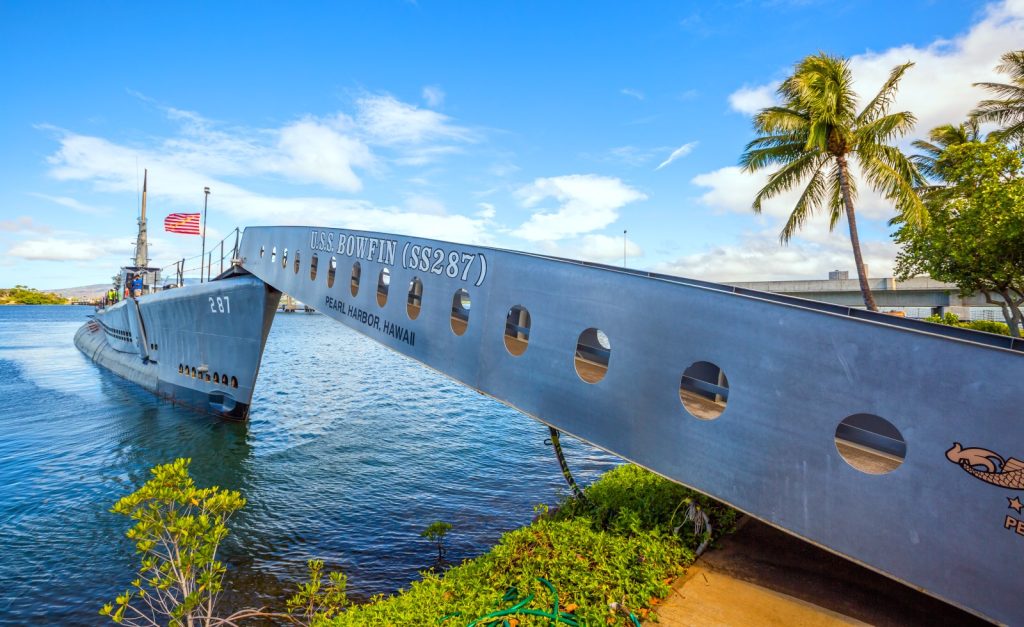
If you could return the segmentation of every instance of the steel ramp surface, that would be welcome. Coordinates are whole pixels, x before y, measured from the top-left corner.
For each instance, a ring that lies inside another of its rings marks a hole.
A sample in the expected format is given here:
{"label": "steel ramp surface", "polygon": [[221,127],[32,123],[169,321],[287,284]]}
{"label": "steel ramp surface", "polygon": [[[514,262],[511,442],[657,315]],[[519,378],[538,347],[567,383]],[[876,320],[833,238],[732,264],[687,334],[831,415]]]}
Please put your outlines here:
{"label": "steel ramp surface", "polygon": [[[387,234],[318,227],[248,227],[241,242],[241,264],[260,279],[392,349],[558,429],[729,504],[769,524],[996,622],[1024,624],[1024,599],[1018,571],[1024,557],[1023,473],[1009,461],[1024,456],[1021,385],[1024,375],[1024,344],[1017,340],[705,282],[529,254]],[[337,364],[339,375],[356,366],[347,354],[315,354]]]}

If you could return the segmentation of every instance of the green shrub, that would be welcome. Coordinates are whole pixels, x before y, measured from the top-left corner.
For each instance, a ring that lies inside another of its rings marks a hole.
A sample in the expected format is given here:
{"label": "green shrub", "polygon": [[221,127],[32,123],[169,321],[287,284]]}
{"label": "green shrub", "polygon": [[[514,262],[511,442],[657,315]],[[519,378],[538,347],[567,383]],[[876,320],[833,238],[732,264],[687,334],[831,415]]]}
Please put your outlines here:
{"label": "green shrub", "polygon": [[1004,335],[1010,335],[1009,326],[1005,323],[996,321],[984,320],[976,320],[968,323],[963,323],[960,325],[974,330]]}
{"label": "green shrub", "polygon": [[924,321],[949,326],[960,326],[960,321],[959,316],[951,312],[947,312],[942,316],[934,314],[923,319]]}
{"label": "green shrub", "polygon": [[1009,330],[1009,326],[1003,322],[984,320],[976,320],[968,322],[962,322],[958,316],[951,312],[947,312],[943,317],[936,314],[923,319],[924,321],[949,326],[953,326],[991,333],[1005,335],[1010,335]]}
{"label": "green shrub", "polygon": [[[224,618],[216,617],[216,607],[226,569],[217,558],[218,547],[228,534],[227,522],[231,516],[246,504],[239,492],[216,487],[198,488],[189,473],[190,460],[182,458],[150,469],[153,477],[137,490],[119,500],[110,511],[129,517],[135,523],[125,535],[134,542],[141,564],[129,588],[101,608],[99,613],[112,619],[115,623],[138,627],[166,624],[175,627],[210,627],[235,624],[247,618],[271,618],[290,620],[290,616],[253,609],[241,609]],[[321,599],[332,592],[336,579],[332,576],[332,582],[322,594],[319,578],[300,588],[297,603],[302,607],[308,599],[310,607],[322,608]],[[319,574],[310,563],[312,579]]]}
{"label": "green shrub", "polygon": [[[709,528],[720,534],[734,527],[735,511],[636,466],[622,466],[610,471],[585,490],[586,501],[565,500],[555,512],[538,505],[539,517],[531,525],[506,533],[490,552],[440,573],[429,572],[394,596],[378,595],[362,605],[349,606],[344,574],[331,572],[325,580],[322,561],[309,562],[310,578],[287,603],[287,614],[254,609],[242,609],[223,619],[215,616],[225,568],[216,558],[218,545],[228,535],[227,520],[246,503],[238,492],[197,487],[189,474],[189,460],[183,459],[152,469],[153,477],[134,493],[119,500],[112,511],[131,517],[135,524],[128,533],[141,557],[141,566],[130,588],[100,612],[125,625],[231,625],[246,619],[269,619],[279,623],[331,625],[466,625],[489,615],[483,626],[508,618],[558,616],[564,625],[632,624],[631,614],[643,619],[668,592],[672,578],[694,559],[696,547],[710,541]],[[452,526],[439,520],[424,531],[423,536],[439,544]]]}
{"label": "green shrub", "polygon": [[125,535],[135,543],[141,562],[136,578],[128,589],[113,602],[103,606],[100,612],[118,623],[137,624],[153,624],[190,625],[212,616],[226,569],[216,557],[218,546],[228,534],[227,522],[230,516],[245,505],[245,501],[237,491],[222,490],[216,487],[198,489],[189,474],[190,459],[178,459],[172,463],[158,466],[151,470],[152,478],[136,491],[118,501],[111,511],[129,517],[135,524]]}
{"label": "green shrub", "polygon": [[323,623],[337,626],[362,625],[430,625],[449,617],[450,625],[463,625],[509,605],[507,593],[513,588],[519,597],[535,594],[530,608],[552,610],[555,600],[539,578],[547,580],[555,587],[562,612],[570,607],[580,625],[626,624],[629,611],[643,617],[669,591],[669,581],[694,559],[694,550],[705,538],[683,523],[684,507],[692,505],[709,514],[715,531],[731,530],[736,520],[736,512],[641,468],[627,465],[610,471],[585,490],[587,504],[567,499],[553,515],[540,506],[542,515],[529,526],[506,533],[491,551],[440,574],[423,573],[423,578],[393,596],[378,595],[365,604],[353,607]]}
{"label": "green shrub", "polygon": [[432,523],[420,533],[420,537],[424,538],[435,544],[438,552],[437,561],[442,562],[447,551],[445,544],[445,538],[447,534],[452,528],[452,524],[442,521],[436,521]]}

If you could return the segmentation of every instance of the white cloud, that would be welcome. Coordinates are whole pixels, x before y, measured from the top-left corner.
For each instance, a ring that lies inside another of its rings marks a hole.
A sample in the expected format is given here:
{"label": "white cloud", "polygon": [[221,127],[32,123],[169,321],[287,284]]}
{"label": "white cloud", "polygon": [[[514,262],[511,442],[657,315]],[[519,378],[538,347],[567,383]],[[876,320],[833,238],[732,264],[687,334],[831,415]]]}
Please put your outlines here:
{"label": "white cloud", "polygon": [[636,89],[628,88],[624,88],[620,90],[621,94],[634,98],[638,100],[645,100],[645,94],[641,91]]}
{"label": "white cloud", "polygon": [[454,124],[450,118],[443,114],[402,102],[389,95],[367,95],[357,100],[357,108],[356,121],[374,142],[387,146],[402,145],[419,145],[432,141],[470,142],[476,139],[475,133],[468,129]]}
{"label": "white cloud", "polygon": [[111,242],[81,239],[46,238],[46,239],[27,240],[17,243],[7,251],[7,255],[28,260],[69,261],[91,261],[111,254]]}
{"label": "white cloud", "polygon": [[405,205],[411,212],[441,216],[446,215],[447,211],[443,202],[436,198],[420,194],[408,194],[405,201]]}
{"label": "white cloud", "polygon": [[[1024,1],[1008,0],[988,6],[982,20],[972,26],[966,33],[951,39],[939,39],[924,47],[905,45],[878,52],[870,51],[850,57],[855,89],[860,96],[862,105],[875,94],[895,66],[910,61],[915,62],[902,81],[892,111],[909,110],[918,117],[916,135],[923,135],[936,126],[960,122],[985,94],[983,90],[973,87],[971,83],[987,81],[1005,81],[993,70],[1002,54],[1024,40]],[[758,86],[741,88],[729,96],[730,105],[737,111],[750,114],[774,103],[774,93],[778,83],[772,82]]]}
{"label": "white cloud", "polygon": [[496,215],[496,209],[493,204],[485,202],[478,203],[479,211],[477,211],[475,215],[480,218],[487,220],[493,219]]}
{"label": "white cloud", "polygon": [[488,169],[488,172],[494,176],[501,178],[509,176],[519,171],[521,169],[516,165],[509,162],[501,162],[492,164]]}
{"label": "white cloud", "polygon": [[51,166],[50,175],[60,180],[92,180],[100,191],[125,191],[137,188],[136,168],[139,163],[160,174],[151,181],[151,192],[169,188],[169,175],[179,171],[204,172],[208,176],[250,176],[276,174],[296,183],[317,183],[342,191],[359,191],[363,185],[354,168],[370,169],[376,164],[368,145],[344,128],[351,123],[345,115],[322,119],[308,117],[276,129],[233,129],[229,132],[211,129],[207,123],[194,123],[198,116],[193,114],[179,136],[166,139],[147,149],[130,148],[112,143],[105,139],[58,130],[61,148],[47,159]]}
{"label": "white cloud", "polygon": [[[591,234],[582,237],[578,245],[580,259],[603,262],[617,262],[622,261],[624,249],[624,242],[622,237],[611,236],[599,234]],[[627,262],[643,256],[645,251],[635,242],[626,237],[625,246],[625,251],[627,258]]]}
{"label": "white cloud", "polygon": [[[916,63],[905,75],[892,110],[909,110],[919,118],[914,136],[918,138],[937,125],[960,122],[985,94],[971,83],[999,79],[993,68],[1012,42],[1024,41],[1024,0],[1013,0],[989,6],[982,18],[964,34],[949,40],[938,40],[924,47],[902,46],[878,52],[869,52],[851,57],[851,68],[862,104],[877,91],[893,67],[909,60]],[[799,187],[763,204],[762,231],[747,234],[736,243],[711,248],[662,265],[662,271],[715,280],[743,280],[801,278],[824,278],[829,269],[854,269],[845,221],[829,232],[825,212],[810,221],[787,247],[779,245],[777,236],[803,188]],[[718,211],[749,214],[754,196],[766,181],[768,173],[744,174],[739,167],[729,166],[701,174],[692,179],[692,184],[705,189],[697,201]],[[865,233],[885,231],[884,222],[894,215],[893,205],[876,193],[854,172],[861,182],[856,207],[863,251],[873,277],[890,274],[897,247],[890,241],[873,239]],[[749,114],[774,103],[775,82],[739,89],[728,98],[733,109]],[[904,147],[914,138],[904,138]]]}
{"label": "white cloud", "polygon": [[[134,188],[137,162],[154,169],[157,163],[214,176],[239,176],[278,175],[291,182],[319,184],[334,190],[356,192],[363,188],[362,174],[379,172],[382,155],[389,155],[393,163],[403,166],[417,166],[432,162],[460,150],[458,144],[477,141],[476,133],[453,122],[448,116],[399,101],[391,95],[363,95],[356,102],[355,117],[339,112],[321,117],[307,115],[276,128],[230,127],[207,119],[197,113],[156,104],[168,117],[179,125],[179,133],[145,150],[119,146],[97,137],[90,137],[47,127],[62,136],[60,150],[50,157],[51,174],[61,180],[93,179],[99,188],[108,191],[122,191]],[[114,162],[119,165],[101,179],[82,156],[87,154],[93,156],[101,155],[102,169]],[[85,205],[73,206],[74,199],[47,197],[77,210],[87,210]],[[381,155],[374,154],[372,147],[382,149]],[[144,96],[137,96],[148,102],[153,102]]]}
{"label": "white cloud", "polygon": [[360,191],[362,183],[354,171],[355,167],[369,167],[375,162],[368,146],[362,142],[312,118],[308,119],[287,126],[281,130],[278,145],[280,153],[277,159],[266,163],[275,170],[296,181],[303,182],[319,183],[344,191]]}
{"label": "white cloud", "polygon": [[[697,175],[691,181],[694,185],[708,189],[698,199],[700,203],[721,212],[748,214],[752,213],[752,202],[758,191],[767,183],[769,172],[746,173],[738,166],[728,166],[713,171]],[[871,189],[866,183],[860,183],[855,206],[858,217],[881,220],[890,218],[894,212],[893,205]],[[805,187],[797,186],[791,190],[762,203],[762,215],[779,222],[781,229],[781,221],[788,217]],[[856,164],[851,164],[851,172],[854,178],[861,180]]]}
{"label": "white cloud", "polygon": [[29,192],[29,195],[48,200],[57,204],[71,209],[80,213],[92,215],[106,215],[110,213],[110,210],[106,208],[100,208],[85,204],[74,198],[63,196],[54,196],[45,194]]}
{"label": "white cloud", "polygon": [[532,241],[558,240],[591,232],[606,227],[618,218],[618,210],[629,203],[646,199],[646,195],[623,183],[620,179],[587,174],[536,179],[532,184],[520,188],[517,193],[525,207],[534,207],[550,197],[560,204],[556,209],[542,209],[536,212],[523,224],[512,233],[517,236]]}
{"label": "white cloud", "polygon": [[[391,162],[401,165],[426,163],[458,149],[454,144],[477,140],[475,133],[454,123],[449,117],[399,101],[388,95],[370,95],[358,99],[354,117],[341,112],[321,117],[306,116],[275,128],[231,127],[208,120],[197,113],[166,107],[159,107],[180,126],[178,134],[137,147],[50,127],[60,146],[48,159],[50,176],[61,181],[86,181],[97,191],[115,193],[136,192],[137,163],[149,167],[149,207],[170,210],[201,207],[203,186],[211,187],[210,210],[244,224],[329,224],[485,244],[491,241],[486,225],[490,216],[449,215],[440,200],[420,194],[407,196],[403,207],[379,206],[365,200],[313,195],[295,197],[269,196],[249,189],[234,181],[278,175],[291,182],[319,184],[333,191],[356,192],[363,188],[362,173],[380,173],[383,155],[391,155]],[[96,250],[79,246],[36,246],[19,246],[18,253],[53,255],[52,250],[64,248],[74,257]],[[182,251],[188,243],[171,237],[162,245],[155,245],[153,254],[159,260]],[[77,210],[84,207],[68,197],[44,196]]]}
{"label": "white cloud", "polygon": [[755,114],[761,109],[772,106],[776,103],[775,92],[779,83],[771,83],[754,87],[744,87],[731,94],[728,98],[731,108],[739,112],[751,115]]}
{"label": "white cloud", "polygon": [[659,165],[655,169],[656,171],[662,169],[678,159],[684,157],[692,152],[698,144],[697,140],[692,142],[686,143],[676,149]]}
{"label": "white cloud", "polygon": [[439,85],[433,85],[423,87],[422,92],[422,97],[428,106],[434,108],[441,106],[443,104],[446,95]]}
{"label": "white cloud", "polygon": [[[537,241],[532,247],[534,252],[547,255],[568,259],[580,260],[619,265],[623,262],[624,243],[622,235],[589,234],[584,236],[558,241]],[[632,265],[645,254],[642,248],[630,238],[625,241],[625,250],[628,263]]]}
{"label": "white cloud", "polygon": [[[225,168],[200,170],[193,167],[188,155],[166,150],[166,144],[150,149],[136,149],[116,144],[104,139],[65,132],[59,139],[61,147],[49,158],[51,176],[60,180],[90,181],[96,190],[106,192],[134,192],[136,188],[134,172],[136,161],[147,164],[150,170],[150,207],[175,207],[194,208],[201,205],[203,186],[211,187],[210,210],[231,216],[240,224],[293,225],[324,224],[413,235],[483,244],[491,241],[483,218],[458,215],[439,215],[436,206],[428,207],[422,203],[404,211],[394,207],[380,207],[364,200],[314,196],[288,197],[261,195],[217,176],[222,173],[233,174],[238,171],[258,172],[261,166],[241,162]],[[162,260],[167,251],[156,250],[153,254]],[[303,176],[309,177],[318,170],[310,169]],[[279,161],[272,167],[285,170]],[[287,162],[280,152],[277,157]]]}
{"label": "white cloud", "polygon": [[0,220],[0,232],[8,232],[15,233],[24,232],[47,233],[51,231],[50,227],[36,223],[31,216],[20,216],[12,220]]}
{"label": "white cloud", "polygon": [[[701,252],[683,256],[655,267],[655,271],[680,276],[722,282],[733,282],[816,278],[825,279],[829,270],[846,269],[854,276],[853,257],[848,238],[837,230],[837,234],[821,242],[808,242],[796,239],[787,246],[780,246],[775,232],[750,233],[735,244],[713,247]],[[895,245],[890,242],[862,241],[862,251],[871,277],[891,276]]]}
{"label": "white cloud", "polygon": [[666,152],[672,150],[672,146],[659,146],[644,148],[631,145],[625,145],[612,148],[603,153],[582,153],[581,157],[602,162],[617,163],[632,167],[644,166]]}

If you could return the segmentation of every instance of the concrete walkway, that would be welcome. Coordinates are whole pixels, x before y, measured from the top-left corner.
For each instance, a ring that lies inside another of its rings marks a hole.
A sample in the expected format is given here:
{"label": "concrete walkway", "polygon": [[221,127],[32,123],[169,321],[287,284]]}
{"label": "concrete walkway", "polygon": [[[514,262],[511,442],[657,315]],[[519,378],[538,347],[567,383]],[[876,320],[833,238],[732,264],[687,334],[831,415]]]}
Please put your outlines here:
{"label": "concrete walkway", "polygon": [[673,590],[658,610],[659,622],[646,624],[667,627],[756,625],[760,627],[838,626],[843,625],[915,626],[954,625],[964,627],[989,624],[972,615],[754,520],[747,519],[738,531],[722,540],[722,548],[710,550],[673,584]]}

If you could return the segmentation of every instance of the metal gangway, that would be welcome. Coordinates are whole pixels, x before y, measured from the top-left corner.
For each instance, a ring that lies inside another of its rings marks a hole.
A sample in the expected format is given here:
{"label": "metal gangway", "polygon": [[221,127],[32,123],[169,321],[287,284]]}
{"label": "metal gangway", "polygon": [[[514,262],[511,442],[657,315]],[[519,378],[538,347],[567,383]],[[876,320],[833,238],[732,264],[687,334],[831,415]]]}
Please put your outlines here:
{"label": "metal gangway", "polygon": [[[1024,454],[1024,342],[1018,339],[929,324],[861,310],[683,278],[532,254],[380,233],[317,227],[250,227],[245,230],[236,262],[263,281],[396,351],[555,428],[726,503],[758,519],[985,618],[1002,623],[1024,623],[1024,597],[1019,571],[1024,555],[1024,464],[1012,456]],[[339,376],[355,366],[344,353],[317,357],[337,361]]]}

